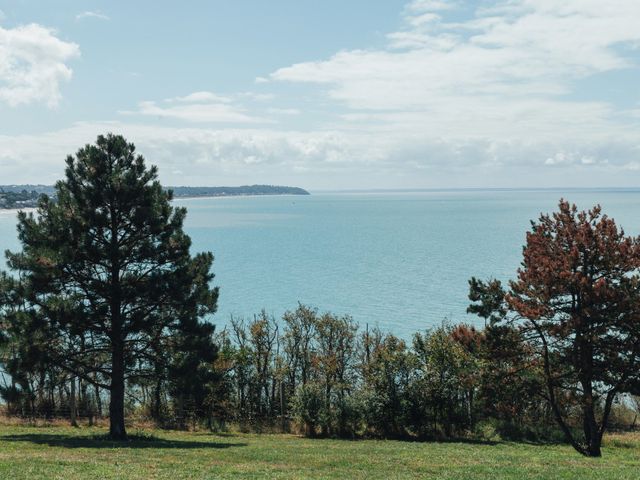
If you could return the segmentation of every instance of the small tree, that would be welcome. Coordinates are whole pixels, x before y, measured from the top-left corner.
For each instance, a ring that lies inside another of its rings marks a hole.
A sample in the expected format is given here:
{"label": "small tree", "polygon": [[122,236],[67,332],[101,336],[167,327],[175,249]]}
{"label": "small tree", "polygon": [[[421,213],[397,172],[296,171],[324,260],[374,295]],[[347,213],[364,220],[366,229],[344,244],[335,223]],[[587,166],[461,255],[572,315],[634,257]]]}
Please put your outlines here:
{"label": "small tree", "polygon": [[295,418],[304,426],[305,436],[314,437],[316,434],[316,425],[327,420],[322,419],[327,415],[325,408],[323,387],[319,384],[314,382],[310,382],[299,386],[292,400],[292,411]]}
{"label": "small tree", "polygon": [[454,432],[454,427],[458,430],[469,426],[470,410],[468,391],[474,382],[470,381],[478,370],[474,357],[452,336],[453,328],[445,322],[441,326],[424,334],[416,333],[414,337],[414,347],[421,369],[421,377],[416,386],[421,386],[420,391],[425,395],[426,405],[430,411],[435,431],[439,424],[443,426],[445,436],[450,437]]}
{"label": "small tree", "polygon": [[[510,290],[504,298],[511,314],[504,317],[520,325],[523,334],[540,358],[545,381],[546,397],[557,422],[567,439],[579,453],[589,456],[600,456],[602,437],[606,429],[612,405],[617,394],[637,391],[640,371],[640,239],[626,236],[613,220],[602,214],[599,205],[588,211],[578,212],[576,207],[561,199],[558,212],[551,215],[542,215],[527,234],[522,263],[517,280],[510,283]],[[570,412],[576,412],[583,435],[579,438],[571,428]],[[487,306],[493,298],[494,307],[501,307],[496,295],[486,295]]]}
{"label": "small tree", "polygon": [[405,342],[391,334],[384,335],[377,328],[371,332],[367,331],[361,335],[360,362],[360,368],[363,381],[364,404],[367,423],[377,433],[386,437],[399,437],[406,436],[405,421],[411,382],[414,376],[414,372],[417,367],[416,357],[409,350]]}
{"label": "small tree", "polygon": [[355,358],[355,335],[358,327],[348,315],[340,317],[329,313],[325,313],[316,319],[316,354],[314,359],[317,369],[318,382],[323,385],[326,417],[322,425],[322,435],[331,435],[334,423],[345,424],[341,419],[336,419],[336,413],[333,408],[335,403],[342,404],[350,388],[352,381],[349,374]]}
{"label": "small tree", "polygon": [[533,431],[528,427],[545,427],[545,422],[540,422],[540,411],[546,421],[547,404],[541,396],[545,389],[540,358],[536,355],[535,346],[528,341],[526,331],[508,321],[510,313],[505,299],[506,293],[500,280],[492,279],[486,282],[473,278],[469,282],[470,289],[469,299],[473,302],[466,311],[476,314],[485,320],[485,327],[482,333],[478,354],[481,365],[480,373],[481,377],[479,393],[483,411],[499,421],[498,429],[502,435],[508,436],[537,435],[538,431]]}
{"label": "small tree", "polygon": [[287,311],[283,316],[284,327],[283,346],[286,368],[288,379],[290,394],[295,393],[298,384],[306,385],[311,376],[314,338],[316,333],[316,327],[318,314],[317,310],[307,306],[300,304],[295,311]]}
{"label": "small tree", "polygon": [[17,220],[22,252],[7,254],[9,267],[20,274],[21,280],[16,288],[22,310],[21,321],[30,323],[28,331],[37,332],[30,346],[46,353],[49,361],[86,381],[110,391],[110,436],[115,439],[125,439],[124,402],[126,382],[152,377],[157,370],[158,352],[165,339],[201,317],[215,311],[218,290],[210,288],[212,253],[202,253],[192,257],[189,252],[191,241],[182,229],[186,209],[171,207],[172,193],[163,189],[157,179],[157,167],[147,167],[142,156],[136,154],[134,146],[119,135],[98,136],[96,144],[86,146],[67,158],[66,178],[56,184],[56,199],[41,198],[36,215],[21,212]]}
{"label": "small tree", "polygon": [[[177,425],[181,428],[186,428],[186,420],[189,413],[195,418],[206,417],[211,424],[211,406],[216,384],[221,379],[214,367],[214,363],[217,358],[218,349],[214,341],[214,324],[193,321],[184,326],[173,336],[165,347],[169,355],[167,363],[167,380],[169,392],[175,401],[175,411],[177,419]],[[188,413],[188,408],[194,410]]]}

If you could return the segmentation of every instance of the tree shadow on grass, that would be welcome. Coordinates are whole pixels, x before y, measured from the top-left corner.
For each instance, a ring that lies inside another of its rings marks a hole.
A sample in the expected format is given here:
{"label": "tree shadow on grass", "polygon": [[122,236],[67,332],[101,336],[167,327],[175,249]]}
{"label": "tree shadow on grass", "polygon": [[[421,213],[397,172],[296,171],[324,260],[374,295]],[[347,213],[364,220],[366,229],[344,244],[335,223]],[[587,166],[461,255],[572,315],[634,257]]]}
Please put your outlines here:
{"label": "tree shadow on grass", "polygon": [[75,448],[93,448],[98,449],[102,448],[159,449],[221,449],[247,446],[247,443],[222,442],[210,442],[182,440],[172,440],[149,436],[141,436],[131,435],[127,441],[115,441],[106,436],[101,435],[85,436],[58,434],[14,434],[0,436],[0,441],[13,442],[28,442],[40,445],[47,445],[52,447]]}
{"label": "tree shadow on grass", "polygon": [[473,445],[494,446],[499,445],[505,443],[500,440],[495,440],[479,438],[453,437],[449,438],[434,438],[422,440],[416,440],[425,443],[448,443],[468,444]]}
{"label": "tree shadow on grass", "polygon": [[450,444],[473,444],[491,446],[499,445],[505,443],[504,441],[479,438],[459,437],[433,437],[429,436],[417,437],[400,435],[400,436],[381,437],[371,436],[358,436],[350,438],[338,437],[327,437],[317,436],[313,437],[303,436],[298,437],[316,441],[329,440],[350,442],[373,441],[388,441],[388,440],[401,442],[421,444],[452,443]]}

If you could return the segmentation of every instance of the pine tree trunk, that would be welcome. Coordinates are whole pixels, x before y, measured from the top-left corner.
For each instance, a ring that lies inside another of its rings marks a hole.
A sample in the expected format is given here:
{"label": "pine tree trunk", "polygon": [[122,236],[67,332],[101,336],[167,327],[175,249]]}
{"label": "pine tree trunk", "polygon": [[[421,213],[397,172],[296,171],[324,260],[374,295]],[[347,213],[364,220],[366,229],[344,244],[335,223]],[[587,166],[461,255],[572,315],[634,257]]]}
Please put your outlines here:
{"label": "pine tree trunk", "polygon": [[281,427],[282,433],[286,433],[286,414],[285,410],[284,383],[282,380],[280,383],[280,403],[281,423]]}
{"label": "pine tree trunk", "polygon": [[69,410],[70,408],[70,423],[72,427],[78,427],[76,416],[76,411],[77,407],[76,400],[76,378],[72,377],[70,383]]}
{"label": "pine tree trunk", "polygon": [[178,396],[177,400],[178,406],[177,411],[178,409],[178,428],[181,430],[186,430],[185,412],[184,403],[184,397],[182,393],[181,392]]}
{"label": "pine tree trunk", "polygon": [[584,420],[583,426],[586,445],[586,455],[593,457],[601,457],[601,437],[599,434],[599,430],[595,415],[592,392],[588,389],[583,410]]}
{"label": "pine tree trunk", "polygon": [[110,435],[112,439],[119,440],[126,440],[127,437],[125,428],[124,405],[125,382],[124,381],[124,355],[122,341],[117,341],[113,343],[112,360],[112,373],[110,391],[111,395],[109,408],[110,420]]}
{"label": "pine tree trunk", "polygon": [[577,336],[576,341],[579,346],[581,365],[582,368],[580,381],[582,385],[583,393],[583,427],[585,442],[585,454],[592,457],[601,457],[601,439],[595,413],[595,401],[593,391],[593,349],[589,341],[584,338],[581,331]]}
{"label": "pine tree trunk", "polygon": [[158,377],[156,385],[154,389],[153,417],[156,422],[160,422],[161,418],[161,409],[162,402],[161,398],[162,394],[162,381],[160,377]]}
{"label": "pine tree trunk", "polygon": [[102,403],[100,395],[100,390],[97,384],[94,388],[95,392],[96,404],[96,417],[99,418],[102,416]]}

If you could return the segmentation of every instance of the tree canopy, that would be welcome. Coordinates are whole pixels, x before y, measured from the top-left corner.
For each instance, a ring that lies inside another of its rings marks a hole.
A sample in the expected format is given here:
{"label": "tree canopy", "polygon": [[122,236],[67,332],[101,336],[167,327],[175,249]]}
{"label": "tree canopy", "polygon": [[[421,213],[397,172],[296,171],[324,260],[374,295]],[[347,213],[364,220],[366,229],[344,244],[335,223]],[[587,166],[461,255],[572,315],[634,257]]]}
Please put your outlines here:
{"label": "tree canopy", "polygon": [[[472,299],[478,302],[472,309],[494,323],[506,321],[518,324],[523,337],[539,356],[545,379],[546,396],[557,422],[568,440],[581,454],[600,457],[602,437],[606,429],[613,402],[622,393],[638,393],[640,377],[640,238],[628,236],[597,206],[588,211],[578,211],[576,206],[561,199],[558,211],[550,215],[542,215],[527,234],[522,265],[506,293],[496,281],[486,283],[471,279]],[[582,435],[577,437],[567,419],[572,408],[580,412]]]}
{"label": "tree canopy", "polygon": [[[11,286],[14,307],[7,317],[7,332],[24,351],[22,358],[38,358],[110,391],[110,433],[113,438],[126,439],[124,420],[125,383],[153,376],[168,360],[167,353],[173,346],[203,348],[202,342],[192,337],[209,339],[213,329],[202,327],[202,318],[216,311],[218,288],[211,288],[213,256],[210,252],[190,255],[191,240],[183,230],[186,209],[171,206],[172,193],[163,189],[158,181],[156,166],[147,167],[143,158],[121,135],[98,136],[95,145],[87,145],[66,160],[65,179],[55,185],[55,201],[45,195],[40,201],[35,215],[21,212],[17,221],[22,251],[7,254],[9,267],[16,273]],[[210,339],[205,348],[215,349]]]}

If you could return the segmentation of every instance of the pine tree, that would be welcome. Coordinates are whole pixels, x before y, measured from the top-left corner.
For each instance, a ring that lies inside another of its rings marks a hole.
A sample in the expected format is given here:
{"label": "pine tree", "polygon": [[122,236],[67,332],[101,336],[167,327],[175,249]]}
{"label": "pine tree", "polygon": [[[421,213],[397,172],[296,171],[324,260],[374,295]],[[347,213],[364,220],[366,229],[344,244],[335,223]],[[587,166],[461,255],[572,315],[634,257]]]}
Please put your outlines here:
{"label": "pine tree", "polygon": [[[163,189],[158,181],[156,166],[147,167],[143,158],[121,135],[98,136],[96,145],[87,145],[68,158],[65,179],[55,185],[55,199],[42,197],[36,214],[19,213],[18,230],[22,251],[18,253],[7,253],[9,267],[19,274],[20,320],[30,322],[36,341],[30,345],[71,374],[110,392],[110,436],[115,439],[126,439],[124,410],[126,383],[153,377],[162,358],[159,346],[169,338],[185,331],[196,332],[194,325],[204,316],[215,312],[219,289],[210,287],[213,257],[210,252],[190,255],[191,240],[183,230],[186,209],[171,206],[172,193]],[[209,329],[200,329],[207,336]]]}
{"label": "pine tree", "polygon": [[[522,265],[517,274],[517,280],[510,282],[509,292],[502,292],[499,284],[471,283],[473,300],[481,303],[471,309],[485,318],[492,318],[492,324],[506,322],[519,326],[522,340],[527,338],[528,345],[537,356],[542,367],[545,387],[541,393],[546,397],[560,428],[576,450],[587,456],[600,456],[602,439],[614,401],[619,394],[639,392],[640,336],[640,237],[630,237],[597,207],[580,213],[575,206],[561,199],[558,211],[550,215],[542,215],[527,234]],[[574,417],[582,428],[582,434],[578,435],[572,424]]]}

